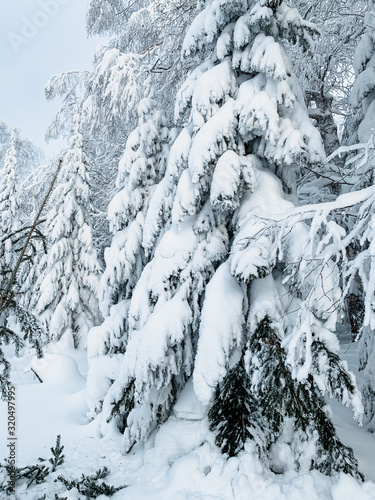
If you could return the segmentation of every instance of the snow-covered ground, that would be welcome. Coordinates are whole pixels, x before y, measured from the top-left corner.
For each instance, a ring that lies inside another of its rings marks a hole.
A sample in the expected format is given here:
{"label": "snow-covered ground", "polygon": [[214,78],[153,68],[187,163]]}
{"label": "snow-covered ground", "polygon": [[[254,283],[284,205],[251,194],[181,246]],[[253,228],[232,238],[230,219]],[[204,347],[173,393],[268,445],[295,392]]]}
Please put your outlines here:
{"label": "snow-covered ground", "polygon": [[[69,479],[79,478],[82,473],[93,474],[101,467],[107,466],[112,473],[104,480],[113,486],[128,485],[113,495],[112,499],[138,500],[375,500],[375,436],[358,427],[351,416],[351,411],[333,402],[335,421],[341,440],[353,448],[359,461],[361,470],[366,475],[366,482],[360,485],[349,476],[339,475],[331,479],[317,472],[303,473],[289,472],[284,475],[277,475],[263,469],[252,453],[251,445],[236,458],[225,460],[216,448],[206,420],[185,420],[174,416],[155,433],[145,446],[134,447],[130,454],[124,455],[121,449],[121,438],[100,438],[96,422],[89,422],[86,417],[85,378],[87,367],[85,352],[73,350],[70,346],[58,345],[42,360],[13,359],[12,379],[16,386],[17,438],[17,453],[18,467],[37,463],[39,456],[48,459],[51,455],[50,448],[55,445],[57,435],[61,434],[65,458],[64,464],[48,476],[46,482],[27,489],[25,483],[17,486],[16,499],[38,500],[45,495],[46,500],[55,499],[55,493],[69,500],[83,498],[76,489],[68,491],[62,483],[54,481],[60,474]],[[0,463],[8,456],[7,440],[6,405],[0,402],[0,426],[1,432]],[[353,368],[356,358],[356,345],[345,343],[341,346],[343,356]],[[41,384],[29,368],[33,367],[43,381]],[[181,403],[179,416],[185,415]],[[7,498],[5,493],[0,493],[0,500]]]}

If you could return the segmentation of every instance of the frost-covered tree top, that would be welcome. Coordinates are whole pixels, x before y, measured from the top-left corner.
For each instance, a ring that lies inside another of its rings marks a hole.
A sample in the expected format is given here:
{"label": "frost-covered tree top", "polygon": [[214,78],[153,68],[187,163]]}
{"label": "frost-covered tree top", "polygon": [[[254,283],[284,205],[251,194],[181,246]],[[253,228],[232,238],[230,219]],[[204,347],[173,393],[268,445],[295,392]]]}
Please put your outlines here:
{"label": "frost-covered tree top", "polygon": [[4,159],[5,157],[5,153],[10,144],[11,135],[10,132],[9,128],[4,120],[0,120],[0,165],[3,166]]}
{"label": "frost-covered tree top", "polygon": [[89,35],[100,35],[117,33],[123,29],[127,18],[135,11],[143,7],[149,3],[147,0],[143,0],[135,2],[124,0],[90,0],[87,11],[86,20],[87,31]]}
{"label": "frost-covered tree top", "polygon": [[4,167],[5,156],[8,149],[13,147],[13,156],[17,155],[19,181],[22,182],[34,169],[40,165],[43,160],[43,154],[40,149],[35,146],[30,140],[22,138],[18,129],[10,129],[5,121],[0,121],[0,180],[2,175],[2,170]]}
{"label": "frost-covered tree top", "polygon": [[2,182],[0,194],[0,207],[1,213],[8,212],[12,218],[15,218],[17,205],[16,197],[17,189],[19,189],[19,167],[17,147],[18,132],[14,129],[12,132],[10,147],[6,151],[5,155]]}
{"label": "frost-covered tree top", "polygon": [[184,45],[184,53],[194,53],[208,45],[216,46],[216,52],[219,59],[225,57],[226,53],[233,52],[234,55],[237,50],[243,50],[248,43],[254,41],[255,37],[261,32],[276,39],[283,38],[290,41],[298,41],[310,49],[312,44],[310,34],[316,31],[314,25],[303,20],[296,9],[289,8],[282,0],[267,0],[256,2],[249,0],[242,1],[232,0],[225,1],[213,0],[206,3],[205,7],[192,24],[185,38]]}
{"label": "frost-covered tree top", "polygon": [[367,2],[363,0],[356,1],[348,0],[293,0],[289,2],[296,6],[303,16],[310,21],[316,24],[319,30],[315,46],[314,57],[309,60],[309,64],[306,64],[306,58],[295,52],[293,64],[296,69],[299,80],[304,91],[308,94],[307,98],[314,100],[314,94],[324,96],[331,99],[333,106],[330,112],[349,113],[349,97],[354,78],[353,65],[354,53],[359,38],[363,32],[363,15],[367,7]]}

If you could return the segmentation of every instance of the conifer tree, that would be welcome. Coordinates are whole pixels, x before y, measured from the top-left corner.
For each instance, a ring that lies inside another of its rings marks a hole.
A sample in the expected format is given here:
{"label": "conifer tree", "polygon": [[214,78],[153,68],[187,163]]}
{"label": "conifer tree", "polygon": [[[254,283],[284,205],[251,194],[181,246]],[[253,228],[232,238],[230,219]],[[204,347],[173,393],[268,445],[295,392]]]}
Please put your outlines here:
{"label": "conifer tree", "polygon": [[[348,469],[357,476],[357,463],[332,433],[334,446],[329,453],[323,453],[317,442],[323,442],[324,424],[319,434],[310,409],[322,406],[324,396],[335,396],[346,404],[353,404],[356,416],[360,419],[361,406],[354,379],[337,357],[338,343],[332,331],[336,318],[335,305],[340,295],[337,269],[332,261],[324,262],[318,270],[302,257],[315,245],[302,222],[286,229],[279,220],[295,207],[290,200],[295,192],[295,182],[304,166],[317,169],[325,157],[320,137],[310,121],[297,81],[293,75],[282,41],[299,41],[306,50],[311,49],[313,27],[303,21],[297,12],[278,0],[248,1],[244,2],[211,0],[205,3],[185,37],[184,57],[202,57],[203,62],[192,72],[179,92],[176,104],[176,117],[184,126],[171,149],[165,176],[160,182],[149,204],[146,220],[152,221],[149,241],[157,242],[152,258],[143,271],[133,291],[128,313],[129,339],[119,372],[104,399],[101,420],[102,432],[108,432],[108,426],[123,431],[125,449],[131,449],[135,442],[145,440],[153,429],[167,419],[179,394],[192,374],[197,398],[209,408],[217,388],[224,381],[233,360],[245,348],[244,365],[250,380],[254,399],[268,394],[275,380],[287,374],[292,387],[304,394],[306,401],[301,409],[290,403],[290,409],[279,407],[275,397],[271,399],[270,419],[262,418],[262,429],[274,451],[283,439],[294,454],[294,467],[319,468],[328,472]],[[220,425],[219,443],[230,443],[228,451],[234,453],[241,449],[248,431],[226,435],[230,425]],[[221,398],[221,415],[230,414],[223,406],[233,398],[234,385],[229,374]],[[273,348],[279,353],[259,379],[256,375],[263,361],[271,358]],[[251,399],[235,415],[251,417],[245,410],[251,406]],[[341,453],[347,458],[332,467],[333,456]],[[273,454],[269,445],[266,460],[273,468]],[[310,455],[306,457],[303,442],[309,443]],[[258,336],[265,345],[257,351]],[[328,414],[324,413],[323,421],[331,425]],[[250,293],[257,285],[261,293]]]}
{"label": "conifer tree", "polygon": [[360,40],[355,53],[354,65],[356,73],[356,77],[351,96],[351,103],[355,112],[355,120],[352,126],[352,137],[351,142],[359,142],[364,143],[368,141],[371,135],[371,131],[374,126],[374,93],[375,87],[372,74],[375,63],[375,37],[373,31],[375,25],[374,14],[374,3],[370,0],[368,11],[364,20],[365,32]]}
{"label": "conifer tree", "polygon": [[[111,247],[106,249],[105,256],[106,267],[101,280],[99,293],[101,301],[101,307],[105,320],[102,325],[92,329],[89,336],[88,351],[90,362],[88,378],[88,389],[90,405],[93,411],[97,411],[104,396],[102,388],[108,386],[108,377],[113,379],[113,375],[109,376],[117,362],[118,354],[123,353],[127,342],[128,329],[127,316],[130,298],[141,273],[151,256],[151,248],[144,245],[145,216],[149,207],[149,202],[156,186],[165,173],[165,163],[168,155],[171,136],[163,114],[157,109],[153,98],[145,98],[139,103],[138,113],[139,117],[138,125],[128,138],[124,154],[120,160],[116,184],[118,191],[109,203],[108,216],[113,236]],[[103,356],[107,357],[103,364]],[[103,366],[107,367],[103,373]]]}
{"label": "conifer tree", "polygon": [[[365,380],[363,388],[364,403],[367,427],[370,431],[375,432],[375,340],[374,332],[375,322],[374,310],[375,306],[374,296],[375,290],[372,276],[375,264],[371,249],[375,235],[372,225],[373,214],[375,209],[375,200],[374,193],[367,197],[351,211],[347,226],[351,242],[349,255],[351,259],[346,268],[347,289],[350,293],[352,322],[355,326],[355,334],[360,337],[360,370],[363,370]],[[356,80],[354,84],[351,99],[355,114],[351,129],[351,143],[359,142],[357,156],[349,156],[347,163],[354,189],[361,190],[369,189],[374,186],[374,173],[375,165],[374,140],[375,82],[374,78],[375,58],[375,4],[371,1],[364,20],[365,32],[357,47],[355,59]]]}
{"label": "conifer tree", "polygon": [[79,133],[77,124],[75,135],[71,137],[69,149],[64,154],[61,172],[62,178],[54,193],[51,209],[47,217],[46,231],[48,250],[40,265],[40,274],[36,287],[34,300],[36,311],[49,333],[49,340],[57,341],[65,334],[73,338],[75,346],[86,347],[87,331],[99,321],[98,305],[96,296],[99,271],[99,266],[92,240],[90,224],[90,186],[82,143],[82,137]]}
{"label": "conifer tree", "polygon": [[7,124],[4,120],[0,120],[0,168],[2,169],[4,165],[4,161],[6,152],[10,145],[11,135],[11,133]]}

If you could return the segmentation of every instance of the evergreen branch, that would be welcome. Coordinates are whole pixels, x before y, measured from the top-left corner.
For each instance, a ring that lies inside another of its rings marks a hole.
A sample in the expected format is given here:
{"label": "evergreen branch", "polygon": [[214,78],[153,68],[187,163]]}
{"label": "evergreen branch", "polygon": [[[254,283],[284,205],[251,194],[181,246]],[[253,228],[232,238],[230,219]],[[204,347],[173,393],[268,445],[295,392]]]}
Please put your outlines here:
{"label": "evergreen branch", "polygon": [[[3,243],[14,236],[25,231],[30,230],[33,226],[36,233],[36,227],[46,221],[46,219],[42,219],[42,220],[35,222],[34,223],[32,226],[27,226],[19,229],[11,233],[1,240],[0,243]],[[39,230],[39,235],[41,235],[40,231]]]}
{"label": "evergreen branch", "polygon": [[69,490],[76,488],[78,492],[86,496],[87,499],[96,498],[101,495],[113,496],[117,492],[127,487],[126,484],[118,487],[111,486],[104,482],[98,483],[99,480],[108,476],[110,472],[106,466],[102,469],[99,469],[95,474],[88,476],[82,474],[80,479],[75,479],[69,480],[61,475],[54,481],[59,481],[63,483],[65,487]]}

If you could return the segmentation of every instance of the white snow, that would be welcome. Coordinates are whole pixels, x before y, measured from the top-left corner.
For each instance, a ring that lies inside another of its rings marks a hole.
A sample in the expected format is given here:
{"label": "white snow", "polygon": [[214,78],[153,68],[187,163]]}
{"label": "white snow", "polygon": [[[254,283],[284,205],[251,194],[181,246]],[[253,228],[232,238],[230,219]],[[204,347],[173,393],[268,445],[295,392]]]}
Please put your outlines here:
{"label": "white snow", "polygon": [[[209,432],[206,417],[196,420],[185,419],[191,410],[199,414],[199,406],[195,407],[190,397],[182,396],[175,408],[182,410],[179,418],[173,416],[142,446],[136,446],[127,456],[121,453],[119,440],[99,438],[96,421],[89,425],[85,416],[86,410],[83,374],[86,368],[83,353],[67,347],[48,358],[44,369],[40,363],[35,364],[47,379],[42,384],[37,381],[31,383],[22,369],[29,361],[14,360],[13,376],[17,376],[17,450],[19,466],[37,463],[38,457],[49,458],[51,446],[55,444],[57,434],[61,434],[61,441],[64,446],[65,463],[47,478],[47,482],[27,489],[25,484],[17,487],[17,500],[36,500],[45,494],[52,499],[56,493],[71,500],[83,499],[76,489],[68,491],[60,482],[53,482],[60,474],[68,478],[79,478],[81,473],[92,474],[100,467],[106,466],[112,471],[106,480],[108,484],[129,486],[114,494],[113,500],[350,500],[375,500],[375,475],[373,465],[374,460],[375,436],[356,426],[348,410],[339,405],[334,405],[334,416],[341,439],[354,448],[362,470],[366,473],[367,481],[361,485],[349,476],[342,474],[329,478],[317,472],[300,472],[290,471],[283,475],[266,472],[254,456],[255,451],[250,442],[238,457],[227,460],[216,448],[213,434]],[[356,351],[355,344],[342,346],[348,361],[355,361]],[[6,429],[6,405],[0,401],[0,428]],[[1,463],[7,455],[6,441],[2,438],[0,444]]]}
{"label": "white snow", "polygon": [[207,286],[205,299],[202,311],[198,345],[193,376],[195,393],[200,401],[206,405],[210,402],[218,383],[222,381],[227,371],[230,356],[235,348],[241,343],[244,319],[243,308],[243,290],[231,273],[229,262],[224,262],[218,269]]}

